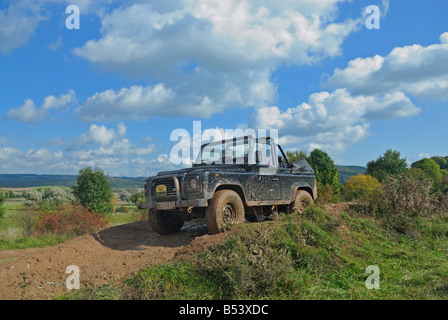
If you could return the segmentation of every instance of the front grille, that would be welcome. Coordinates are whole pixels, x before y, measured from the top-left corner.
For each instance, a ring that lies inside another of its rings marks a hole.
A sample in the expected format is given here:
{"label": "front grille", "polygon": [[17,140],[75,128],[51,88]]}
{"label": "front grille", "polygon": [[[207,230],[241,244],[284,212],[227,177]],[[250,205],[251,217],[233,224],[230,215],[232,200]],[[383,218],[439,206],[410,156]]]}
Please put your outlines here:
{"label": "front grille", "polygon": [[[159,197],[165,197],[176,196],[176,190],[174,180],[173,178],[161,178],[163,179],[158,179],[154,181],[153,186],[151,191],[152,195],[152,196]],[[166,189],[163,187],[165,185]]]}
{"label": "front grille", "polygon": [[179,191],[182,198],[183,198],[183,192],[184,182],[182,178],[183,177],[178,177],[179,187]]}
{"label": "front grille", "polygon": [[[174,177],[168,177],[166,178],[162,178],[154,180],[151,190],[151,196],[158,198],[169,198],[171,199],[176,198],[177,194],[176,193],[176,188],[175,184]],[[184,184],[182,176],[177,177],[179,185],[179,194],[182,198],[183,192]],[[166,191],[165,189],[166,186]]]}

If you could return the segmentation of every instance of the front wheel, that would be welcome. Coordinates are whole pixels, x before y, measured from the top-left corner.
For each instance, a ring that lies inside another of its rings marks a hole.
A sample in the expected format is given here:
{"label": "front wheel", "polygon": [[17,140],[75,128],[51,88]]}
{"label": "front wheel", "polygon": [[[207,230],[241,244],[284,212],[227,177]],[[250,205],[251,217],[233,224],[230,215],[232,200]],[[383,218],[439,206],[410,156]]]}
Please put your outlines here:
{"label": "front wheel", "polygon": [[301,213],[306,208],[312,205],[314,201],[312,197],[307,191],[303,190],[298,190],[296,194],[295,200],[292,204],[292,212],[296,212]]}
{"label": "front wheel", "polygon": [[210,202],[209,206],[207,207],[205,217],[208,230],[212,234],[217,234],[225,230],[227,225],[242,223],[245,221],[245,214],[244,205],[239,195],[235,192],[231,190],[219,190],[214,195]]}
{"label": "front wheel", "polygon": [[148,220],[150,225],[154,231],[160,234],[166,234],[175,232],[181,229],[184,223],[183,218],[175,214],[171,214],[167,212],[154,210],[150,210],[148,214]]}

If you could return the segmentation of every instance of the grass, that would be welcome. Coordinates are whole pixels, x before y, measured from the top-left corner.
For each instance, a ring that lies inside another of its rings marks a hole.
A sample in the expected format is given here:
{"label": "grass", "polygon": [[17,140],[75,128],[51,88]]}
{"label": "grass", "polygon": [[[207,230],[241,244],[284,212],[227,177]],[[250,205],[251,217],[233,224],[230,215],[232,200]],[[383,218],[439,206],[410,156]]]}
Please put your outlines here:
{"label": "grass", "polygon": [[[78,290],[60,298],[67,299],[212,299],[356,299],[448,299],[448,227],[446,214],[418,219],[405,233],[394,227],[393,221],[366,216],[350,211],[337,215],[330,214],[320,207],[312,206],[301,215],[295,214],[283,217],[279,221],[257,224],[245,224],[234,227],[235,232],[230,239],[201,253],[174,263],[153,266],[128,279],[124,283]],[[372,265],[378,266],[380,273],[380,289],[366,289],[366,281],[370,274],[365,269]]]}

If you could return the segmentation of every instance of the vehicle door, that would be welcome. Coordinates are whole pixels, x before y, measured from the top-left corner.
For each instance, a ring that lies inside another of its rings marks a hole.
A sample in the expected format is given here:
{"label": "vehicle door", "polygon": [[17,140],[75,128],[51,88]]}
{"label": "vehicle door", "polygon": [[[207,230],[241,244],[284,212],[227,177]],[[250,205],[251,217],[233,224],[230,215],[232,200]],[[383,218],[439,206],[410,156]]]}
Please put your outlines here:
{"label": "vehicle door", "polygon": [[253,154],[252,156],[256,163],[251,175],[248,186],[249,192],[249,197],[251,201],[267,201],[280,200],[282,195],[281,194],[280,181],[278,171],[278,160],[275,145],[269,140],[258,140],[255,144],[252,150]]}

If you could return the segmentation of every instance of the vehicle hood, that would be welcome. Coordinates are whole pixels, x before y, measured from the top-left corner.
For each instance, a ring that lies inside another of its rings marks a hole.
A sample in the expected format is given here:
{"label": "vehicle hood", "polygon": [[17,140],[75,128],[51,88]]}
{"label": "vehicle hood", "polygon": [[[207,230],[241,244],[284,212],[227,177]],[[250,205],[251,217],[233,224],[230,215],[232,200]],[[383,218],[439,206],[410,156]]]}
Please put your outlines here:
{"label": "vehicle hood", "polygon": [[158,173],[157,176],[176,175],[176,176],[180,175],[193,174],[199,174],[203,172],[224,172],[228,171],[235,172],[243,172],[247,170],[247,165],[199,165],[193,167],[176,170],[168,171],[163,171]]}

